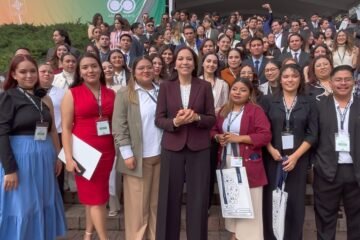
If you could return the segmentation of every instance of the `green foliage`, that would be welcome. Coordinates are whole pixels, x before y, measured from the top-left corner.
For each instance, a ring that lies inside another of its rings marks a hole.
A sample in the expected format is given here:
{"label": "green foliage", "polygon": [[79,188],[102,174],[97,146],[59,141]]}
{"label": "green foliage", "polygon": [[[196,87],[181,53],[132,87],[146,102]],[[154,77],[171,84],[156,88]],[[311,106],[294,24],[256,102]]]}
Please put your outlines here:
{"label": "green foliage", "polygon": [[82,51],[89,41],[87,35],[87,25],[79,23],[73,23],[59,24],[47,26],[36,26],[28,24],[18,25],[13,24],[0,26],[0,73],[7,71],[8,66],[12,56],[17,48],[22,47],[29,48],[34,58],[38,61],[44,61],[48,49],[54,46],[52,39],[52,36],[54,29],[59,28],[65,29],[69,34],[72,42],[72,46]]}

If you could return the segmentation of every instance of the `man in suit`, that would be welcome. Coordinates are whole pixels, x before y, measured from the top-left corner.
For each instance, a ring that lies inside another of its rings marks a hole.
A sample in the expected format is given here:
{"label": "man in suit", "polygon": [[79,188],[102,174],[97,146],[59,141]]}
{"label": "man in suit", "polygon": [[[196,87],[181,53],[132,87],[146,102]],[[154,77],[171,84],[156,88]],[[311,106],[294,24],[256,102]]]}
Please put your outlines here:
{"label": "man in suit", "polygon": [[183,30],[183,34],[185,38],[185,42],[183,43],[182,43],[176,47],[175,52],[179,49],[185,46],[190,47],[198,56],[200,49],[200,44],[196,42],[195,34],[195,30],[190,25],[186,25]]}
{"label": "man in suit", "polygon": [[271,27],[272,31],[275,36],[275,43],[278,48],[282,51],[287,47],[288,34],[283,30],[282,24],[281,20],[277,19],[276,19],[272,21]]}
{"label": "man in suit", "polygon": [[144,48],[145,36],[143,35],[144,29],[141,23],[137,22],[136,22],[131,25],[131,30],[133,34],[132,36],[133,42],[131,46],[131,50],[129,51],[133,51],[136,55],[136,56],[140,56],[144,54]]}
{"label": "man in suit", "polygon": [[319,25],[319,15],[316,13],[315,13],[310,17],[310,21],[308,25],[308,26],[311,32],[312,30],[313,34],[314,32],[318,31]]}
{"label": "man in suit", "polygon": [[280,59],[281,63],[284,59],[289,58],[293,58],[297,63],[297,64],[303,68],[308,64],[310,56],[308,53],[302,50],[302,46],[304,41],[301,35],[297,33],[293,33],[289,35],[288,40],[289,50],[288,52],[284,52],[280,57]]}
{"label": "man in suit", "polygon": [[101,33],[100,39],[99,42],[99,47],[100,45],[99,52],[100,60],[101,62],[108,61],[108,60],[110,53],[110,37],[108,33]]}
{"label": "man in suit", "polygon": [[352,72],[352,67],[344,65],[336,67],[332,70],[330,84],[334,94],[320,100],[317,105],[319,114],[319,137],[317,149],[313,155],[314,161],[314,181],[313,185],[314,193],[315,216],[317,229],[317,235],[318,239],[335,239],[338,211],[342,199],[347,219],[347,239],[351,240],[360,239],[360,150],[358,146],[360,139],[360,99],[352,96],[352,90],[355,83]]}
{"label": "man in suit", "polygon": [[122,34],[120,37],[120,44],[119,42],[121,52],[123,53],[126,63],[129,68],[131,68],[134,61],[137,57],[133,51],[131,51],[132,42],[133,40],[130,34]]}
{"label": "man in suit", "polygon": [[216,44],[219,33],[219,31],[218,30],[214,28],[214,24],[212,20],[213,19],[208,18],[204,18],[202,24],[205,30],[205,34],[206,38],[213,40]]}
{"label": "man in suit", "polygon": [[250,43],[250,49],[251,57],[243,62],[243,65],[247,65],[245,64],[251,65],[254,69],[256,74],[257,74],[260,85],[261,84],[265,83],[267,81],[264,73],[264,69],[267,62],[267,61],[263,54],[263,49],[264,45],[262,39],[258,37],[255,37],[250,40],[249,45]]}

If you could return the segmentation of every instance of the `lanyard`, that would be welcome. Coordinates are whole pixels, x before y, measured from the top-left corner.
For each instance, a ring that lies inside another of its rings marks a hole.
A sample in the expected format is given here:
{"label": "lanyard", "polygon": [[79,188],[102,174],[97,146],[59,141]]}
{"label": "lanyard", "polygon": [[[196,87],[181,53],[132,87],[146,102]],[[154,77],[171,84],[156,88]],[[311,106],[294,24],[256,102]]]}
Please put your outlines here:
{"label": "lanyard", "polygon": [[341,63],[342,65],[345,57],[346,51],[346,50],[345,48],[343,56],[341,57],[338,49],[337,52],[337,53]]}
{"label": "lanyard", "polygon": [[344,124],[346,116],[347,113],[351,103],[351,99],[347,104],[345,108],[344,112],[341,112],[340,108],[338,105],[337,109],[340,116],[340,125],[342,132],[344,129]]}
{"label": "lanyard", "polygon": [[[97,101],[98,109],[99,117],[102,118],[102,100],[101,102],[102,98],[101,89],[101,84],[99,87],[98,94],[98,98],[95,97],[95,94],[93,95],[96,101]],[[92,92],[89,87],[88,89]],[[87,87],[86,84],[85,86]]]}
{"label": "lanyard", "polygon": [[44,119],[43,118],[43,113],[42,115],[43,109],[43,103],[41,99],[40,102],[40,108],[27,92],[22,89],[23,88],[18,87],[19,91],[23,93],[31,102],[36,108],[39,111],[40,115],[40,120],[42,123]]}
{"label": "lanyard", "polygon": [[243,112],[244,108],[243,106],[238,113],[237,113],[233,119],[232,118],[232,111],[230,114],[228,123],[227,127],[227,131],[230,132],[230,127],[231,125],[239,115]]}
{"label": "lanyard", "polygon": [[157,104],[157,97],[158,93],[156,89],[155,90],[155,97],[148,91],[144,89],[144,90],[148,95],[152,101],[156,104]]}
{"label": "lanyard", "polygon": [[229,68],[230,73],[231,73],[236,80],[237,77],[231,69]]}
{"label": "lanyard", "polygon": [[297,101],[297,96],[296,96],[293,101],[291,106],[290,109],[288,109],[285,101],[285,99],[283,96],[283,102],[286,114],[286,131],[289,132],[290,130],[290,117],[294,107]]}

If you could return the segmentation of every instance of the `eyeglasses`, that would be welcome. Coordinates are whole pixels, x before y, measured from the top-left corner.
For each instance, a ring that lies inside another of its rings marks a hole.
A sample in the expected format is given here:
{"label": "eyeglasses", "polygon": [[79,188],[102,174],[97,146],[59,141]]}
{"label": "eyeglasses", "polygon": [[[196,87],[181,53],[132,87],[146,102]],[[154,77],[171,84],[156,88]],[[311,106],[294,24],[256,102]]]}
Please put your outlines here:
{"label": "eyeglasses", "polygon": [[152,24],[147,24],[146,26],[150,27],[154,27],[154,25]]}
{"label": "eyeglasses", "polygon": [[273,72],[279,69],[277,68],[274,67],[274,68],[265,69],[265,72]]}
{"label": "eyeglasses", "polygon": [[149,70],[153,70],[153,67],[151,66],[144,66],[136,68],[136,71],[142,71]]}
{"label": "eyeglasses", "polygon": [[345,78],[335,78],[332,80],[336,83],[343,83],[341,82],[347,83],[354,80],[353,79],[352,77],[347,77]]}

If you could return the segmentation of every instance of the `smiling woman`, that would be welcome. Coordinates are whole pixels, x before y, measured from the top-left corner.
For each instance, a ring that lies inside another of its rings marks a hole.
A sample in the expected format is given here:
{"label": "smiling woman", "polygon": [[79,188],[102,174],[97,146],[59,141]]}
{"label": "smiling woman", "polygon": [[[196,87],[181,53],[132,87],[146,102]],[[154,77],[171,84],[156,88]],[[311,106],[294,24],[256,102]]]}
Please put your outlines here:
{"label": "smiling woman", "polygon": [[39,83],[36,61],[29,56],[20,55],[13,57],[4,87],[5,92],[0,95],[0,169],[0,217],[1,221],[0,228],[0,239],[21,239],[25,237],[31,239],[55,239],[66,234],[65,216],[61,197],[55,177],[61,170],[61,165],[56,156],[60,149],[56,128],[54,123],[53,106],[49,97],[45,95],[43,91],[38,91]]}
{"label": "smiling woman", "polygon": [[160,183],[156,240],[178,240],[180,233],[180,221],[181,199],[184,181],[186,178],[187,194],[187,239],[207,240],[207,223],[210,163],[210,129],[215,124],[214,101],[211,86],[208,82],[196,78],[197,68],[197,56],[190,47],[180,47],[175,56],[175,66],[179,77],[173,81],[167,81],[161,84],[156,112],[155,124],[164,131],[162,143]]}
{"label": "smiling woman", "polygon": [[115,95],[114,91],[106,87],[105,77],[99,59],[94,55],[90,53],[86,53],[79,59],[75,73],[74,82],[69,91],[65,95],[61,106],[62,126],[63,131],[62,137],[65,153],[67,171],[72,172],[80,173],[79,167],[72,157],[73,148],[72,143],[72,133],[102,153],[101,158],[92,177],[88,180],[77,174],[75,177],[80,202],[85,205],[86,215],[86,227],[84,239],[91,239],[91,235],[95,228],[100,239],[108,239],[106,228],[106,204],[109,199],[109,176],[113,165],[115,154],[113,139],[110,128],[114,104]]}
{"label": "smiling woman", "polygon": [[264,233],[265,239],[274,239],[274,235],[272,225],[272,191],[277,187],[277,171],[285,171],[288,175],[285,186],[285,191],[289,194],[287,205],[292,207],[287,207],[285,221],[287,225],[285,232],[284,239],[301,239],[302,235],[305,209],[305,204],[306,174],[309,161],[309,149],[317,141],[317,118],[315,102],[303,94],[304,80],[300,66],[293,64],[283,66],[280,72],[280,91],[273,96],[269,95],[265,97],[264,105],[264,109],[271,123],[272,135],[272,140],[267,146],[267,152],[264,157],[266,171],[269,183],[264,189]]}

